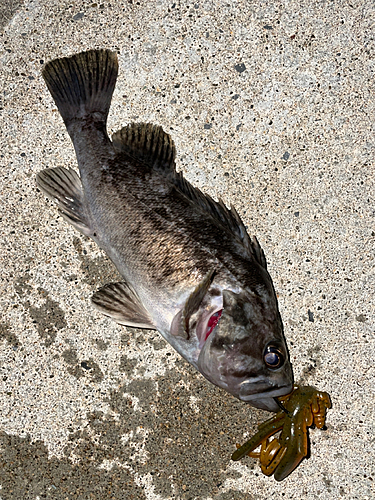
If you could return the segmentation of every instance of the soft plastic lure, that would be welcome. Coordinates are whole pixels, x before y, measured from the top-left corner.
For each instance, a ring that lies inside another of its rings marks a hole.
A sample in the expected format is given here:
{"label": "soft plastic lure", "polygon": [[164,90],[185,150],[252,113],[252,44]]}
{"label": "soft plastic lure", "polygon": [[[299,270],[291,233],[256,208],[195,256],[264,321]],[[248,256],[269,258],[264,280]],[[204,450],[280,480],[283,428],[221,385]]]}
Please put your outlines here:
{"label": "soft plastic lure", "polygon": [[[268,476],[274,474],[274,478],[278,481],[285,479],[300,463],[304,457],[308,456],[309,449],[308,428],[314,425],[321,430],[325,424],[326,410],[331,407],[331,401],[328,393],[319,391],[312,386],[295,386],[290,394],[277,399],[282,409],[273,417],[258,426],[258,431],[253,437],[234,452],[231,460],[238,461],[246,455],[255,458],[259,458],[262,472]],[[270,440],[271,436],[281,431],[281,435]],[[253,451],[260,446],[260,452]]]}

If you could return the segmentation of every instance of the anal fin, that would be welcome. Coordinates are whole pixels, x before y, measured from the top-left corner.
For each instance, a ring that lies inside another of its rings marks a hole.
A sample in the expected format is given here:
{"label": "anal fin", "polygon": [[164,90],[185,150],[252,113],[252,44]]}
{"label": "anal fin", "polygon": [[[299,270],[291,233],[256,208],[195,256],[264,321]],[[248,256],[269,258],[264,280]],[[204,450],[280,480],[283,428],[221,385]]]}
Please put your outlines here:
{"label": "anal fin", "polygon": [[94,293],[91,300],[96,309],[115,320],[119,324],[132,327],[140,328],[155,329],[151,319],[147,311],[144,307],[135,291],[125,282],[119,282],[106,285]]}
{"label": "anal fin", "polygon": [[44,192],[46,196],[56,202],[60,212],[64,218],[83,234],[87,236],[91,236],[91,231],[84,203],[84,196],[80,178],[76,172],[72,169],[66,169],[62,167],[55,167],[57,168],[46,169],[37,174],[36,179],[37,186]]}

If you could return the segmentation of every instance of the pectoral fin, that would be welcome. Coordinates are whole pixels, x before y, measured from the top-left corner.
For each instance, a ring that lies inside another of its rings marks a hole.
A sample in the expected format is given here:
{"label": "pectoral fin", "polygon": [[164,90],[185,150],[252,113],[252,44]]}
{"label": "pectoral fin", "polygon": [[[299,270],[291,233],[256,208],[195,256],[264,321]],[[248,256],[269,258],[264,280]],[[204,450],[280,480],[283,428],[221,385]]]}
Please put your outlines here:
{"label": "pectoral fin", "polygon": [[174,318],[171,325],[171,334],[177,336],[187,339],[189,338],[189,321],[192,315],[197,311],[213,280],[215,270],[210,270],[207,274],[190,295],[186,302],[184,307]]}
{"label": "pectoral fin", "polygon": [[106,285],[97,291],[92,297],[92,303],[99,311],[115,320],[119,324],[132,327],[140,328],[155,329],[152,320],[144,307],[135,291],[125,282],[119,282]]}

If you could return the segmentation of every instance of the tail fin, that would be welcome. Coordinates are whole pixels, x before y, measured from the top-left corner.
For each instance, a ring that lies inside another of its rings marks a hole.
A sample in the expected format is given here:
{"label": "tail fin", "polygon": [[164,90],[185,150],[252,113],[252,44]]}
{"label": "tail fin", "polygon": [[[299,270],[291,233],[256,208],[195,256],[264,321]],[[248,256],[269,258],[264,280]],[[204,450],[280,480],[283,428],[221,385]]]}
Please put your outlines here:
{"label": "tail fin", "polygon": [[56,59],[46,64],[43,70],[42,75],[67,127],[71,122],[94,114],[95,121],[101,121],[106,122],[112,97],[116,82],[118,69],[117,53],[102,49],[84,52],[68,57]]}

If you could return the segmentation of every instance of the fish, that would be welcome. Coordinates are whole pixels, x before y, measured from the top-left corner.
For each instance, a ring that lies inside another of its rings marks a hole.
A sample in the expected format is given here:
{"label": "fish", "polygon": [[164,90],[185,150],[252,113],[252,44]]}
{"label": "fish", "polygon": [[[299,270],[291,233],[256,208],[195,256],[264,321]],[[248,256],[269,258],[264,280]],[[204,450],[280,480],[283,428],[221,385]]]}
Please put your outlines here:
{"label": "fish", "polygon": [[36,183],[46,196],[54,200],[61,215],[76,229],[96,242],[113,262],[122,278],[121,282],[107,284],[92,295],[92,305],[122,326],[157,330],[174,349],[212,383],[252,406],[272,412],[279,412],[278,398],[291,392],[293,388],[293,373],[274,287],[267,269],[265,254],[255,236],[250,237],[239,215],[233,206],[229,209],[222,200],[216,201],[190,184],[176,168],[176,149],[172,138],[161,126],[148,123],[130,123],[109,137],[107,131],[107,119],[118,74],[118,59],[116,53],[106,49],[91,50],[50,61],[43,67],[42,75],[63,120],[74,147],[80,175],[74,169],[61,167],[50,168],[37,173]]}

